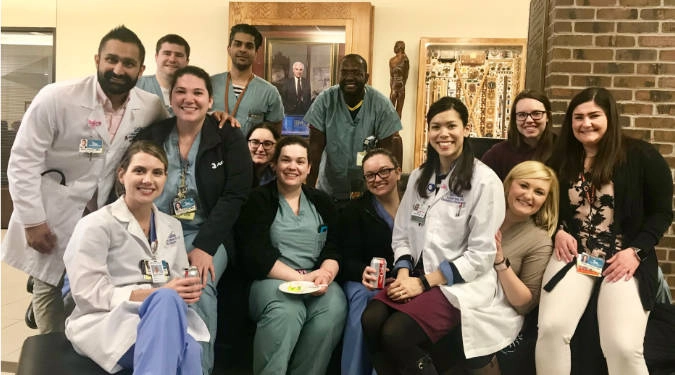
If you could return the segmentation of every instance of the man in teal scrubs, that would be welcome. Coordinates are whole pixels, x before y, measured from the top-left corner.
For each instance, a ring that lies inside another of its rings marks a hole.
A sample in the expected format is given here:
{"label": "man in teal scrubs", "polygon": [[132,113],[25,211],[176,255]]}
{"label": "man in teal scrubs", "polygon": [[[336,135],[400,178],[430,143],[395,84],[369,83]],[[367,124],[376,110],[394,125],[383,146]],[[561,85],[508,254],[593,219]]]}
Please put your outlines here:
{"label": "man in teal scrubs", "polygon": [[365,149],[376,142],[378,147],[389,149],[400,162],[402,155],[398,133],[403,127],[396,111],[388,98],[367,84],[368,77],[366,61],[358,54],[349,54],[344,57],[340,65],[339,83],[323,91],[316,99],[303,119],[310,124],[311,171],[307,181],[310,186],[314,186],[318,180],[317,187],[327,193],[337,201],[343,201],[358,197],[365,189],[361,162]]}
{"label": "man in teal scrubs", "polygon": [[231,71],[218,74],[211,77],[213,86],[213,111],[224,111],[228,117],[236,119],[243,133],[247,134],[251,127],[264,121],[274,123],[281,133],[281,125],[284,115],[284,111],[281,98],[276,88],[272,84],[257,76],[253,72],[253,64],[262,42],[262,35],[255,27],[247,24],[239,24],[232,27],[229,38],[228,53],[232,61]]}
{"label": "man in teal scrubs", "polygon": [[190,47],[186,40],[180,36],[175,34],[168,34],[157,40],[155,57],[157,69],[155,75],[147,75],[140,78],[135,86],[148,92],[153,93],[160,98],[171,115],[173,116],[173,112],[170,105],[170,88],[174,73],[179,69],[188,65],[190,52]]}

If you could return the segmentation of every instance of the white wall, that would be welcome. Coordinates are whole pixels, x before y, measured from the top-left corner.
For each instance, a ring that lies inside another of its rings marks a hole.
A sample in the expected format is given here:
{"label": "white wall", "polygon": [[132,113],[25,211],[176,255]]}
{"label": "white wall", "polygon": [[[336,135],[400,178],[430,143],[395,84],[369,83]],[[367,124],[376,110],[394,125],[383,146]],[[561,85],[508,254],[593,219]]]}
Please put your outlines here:
{"label": "white wall", "polygon": [[[157,39],[166,33],[176,33],[185,37],[192,47],[191,62],[213,73],[225,70],[227,62],[226,50],[228,33],[228,1],[206,0],[117,0],[113,1],[93,0],[2,0],[2,26],[27,27],[56,27],[56,79],[61,80],[94,74],[94,57],[101,37],[116,25],[124,24],[138,34],[146,48],[146,74],[155,72],[154,47]],[[393,46],[396,40],[404,40],[411,65],[409,78],[406,87],[406,97],[403,113],[404,171],[412,170],[419,50],[419,38],[427,37],[527,38],[529,0],[467,0],[371,0],[374,10],[373,61],[368,61],[371,66],[373,86],[389,96],[389,78],[388,61],[393,55]]]}

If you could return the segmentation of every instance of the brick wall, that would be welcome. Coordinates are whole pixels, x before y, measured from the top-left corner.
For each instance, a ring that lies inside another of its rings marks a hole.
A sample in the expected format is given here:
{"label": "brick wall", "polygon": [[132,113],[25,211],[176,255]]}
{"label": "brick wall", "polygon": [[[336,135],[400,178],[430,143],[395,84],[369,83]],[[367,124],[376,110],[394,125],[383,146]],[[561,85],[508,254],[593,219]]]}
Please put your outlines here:
{"label": "brick wall", "polygon": [[[541,8],[541,2],[547,6],[548,16],[544,39],[545,57],[544,87],[552,102],[554,114],[554,124],[560,125],[569,99],[580,90],[589,86],[601,86],[610,89],[619,103],[622,124],[627,134],[654,143],[671,167],[675,169],[675,0],[532,0],[532,7]],[[657,255],[672,291],[675,295],[675,226],[671,226],[657,248]]]}

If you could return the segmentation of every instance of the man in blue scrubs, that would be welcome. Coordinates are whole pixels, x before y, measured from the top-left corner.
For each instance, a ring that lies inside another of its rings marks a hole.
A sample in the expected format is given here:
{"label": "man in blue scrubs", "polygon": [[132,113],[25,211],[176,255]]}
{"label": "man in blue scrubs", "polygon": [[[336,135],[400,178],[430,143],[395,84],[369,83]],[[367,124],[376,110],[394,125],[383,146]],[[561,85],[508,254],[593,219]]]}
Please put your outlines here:
{"label": "man in blue scrubs", "polygon": [[168,34],[157,40],[155,58],[157,67],[155,75],[147,75],[140,78],[137,83],[136,87],[155,94],[161,99],[169,113],[173,116],[173,112],[170,106],[170,87],[175,71],[188,65],[190,52],[190,47],[186,40],[180,36],[175,34]]}
{"label": "man in blue scrubs", "polygon": [[344,57],[340,64],[339,83],[323,91],[315,100],[303,120],[310,124],[311,171],[307,181],[308,185],[314,186],[326,192],[337,201],[344,201],[358,197],[365,189],[361,161],[367,148],[375,146],[389,149],[400,162],[403,154],[398,133],[402,128],[400,119],[389,98],[368,85],[367,62],[358,54],[349,54]]}
{"label": "man in blue scrubs", "polygon": [[212,76],[213,92],[213,111],[224,111],[229,118],[234,118],[241,127],[241,131],[246,135],[253,126],[264,121],[274,123],[281,133],[281,125],[284,115],[284,111],[281,98],[275,86],[254,74],[253,69],[253,64],[262,43],[262,35],[255,27],[247,24],[239,24],[232,27],[229,38],[228,53],[232,61],[231,71]]}

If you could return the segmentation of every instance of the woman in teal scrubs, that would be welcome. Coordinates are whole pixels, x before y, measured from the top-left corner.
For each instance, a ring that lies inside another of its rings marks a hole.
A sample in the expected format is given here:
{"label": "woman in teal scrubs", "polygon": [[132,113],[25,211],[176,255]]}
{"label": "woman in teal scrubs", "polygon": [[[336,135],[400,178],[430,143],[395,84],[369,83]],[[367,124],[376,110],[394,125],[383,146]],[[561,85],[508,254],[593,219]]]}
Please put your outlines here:
{"label": "woman in teal scrubs", "polygon": [[[345,297],[338,283],[333,282],[339,270],[336,225],[336,213],[331,200],[324,192],[303,185],[310,169],[308,144],[304,139],[292,136],[284,138],[277,143],[272,161],[275,167],[276,180],[255,189],[242,209],[236,231],[237,244],[242,253],[247,273],[254,279],[249,296],[250,317],[257,323],[254,341],[253,368],[255,374],[325,374],[331,354],[341,337],[347,310]],[[285,282],[307,282],[304,287],[289,288]]]}

